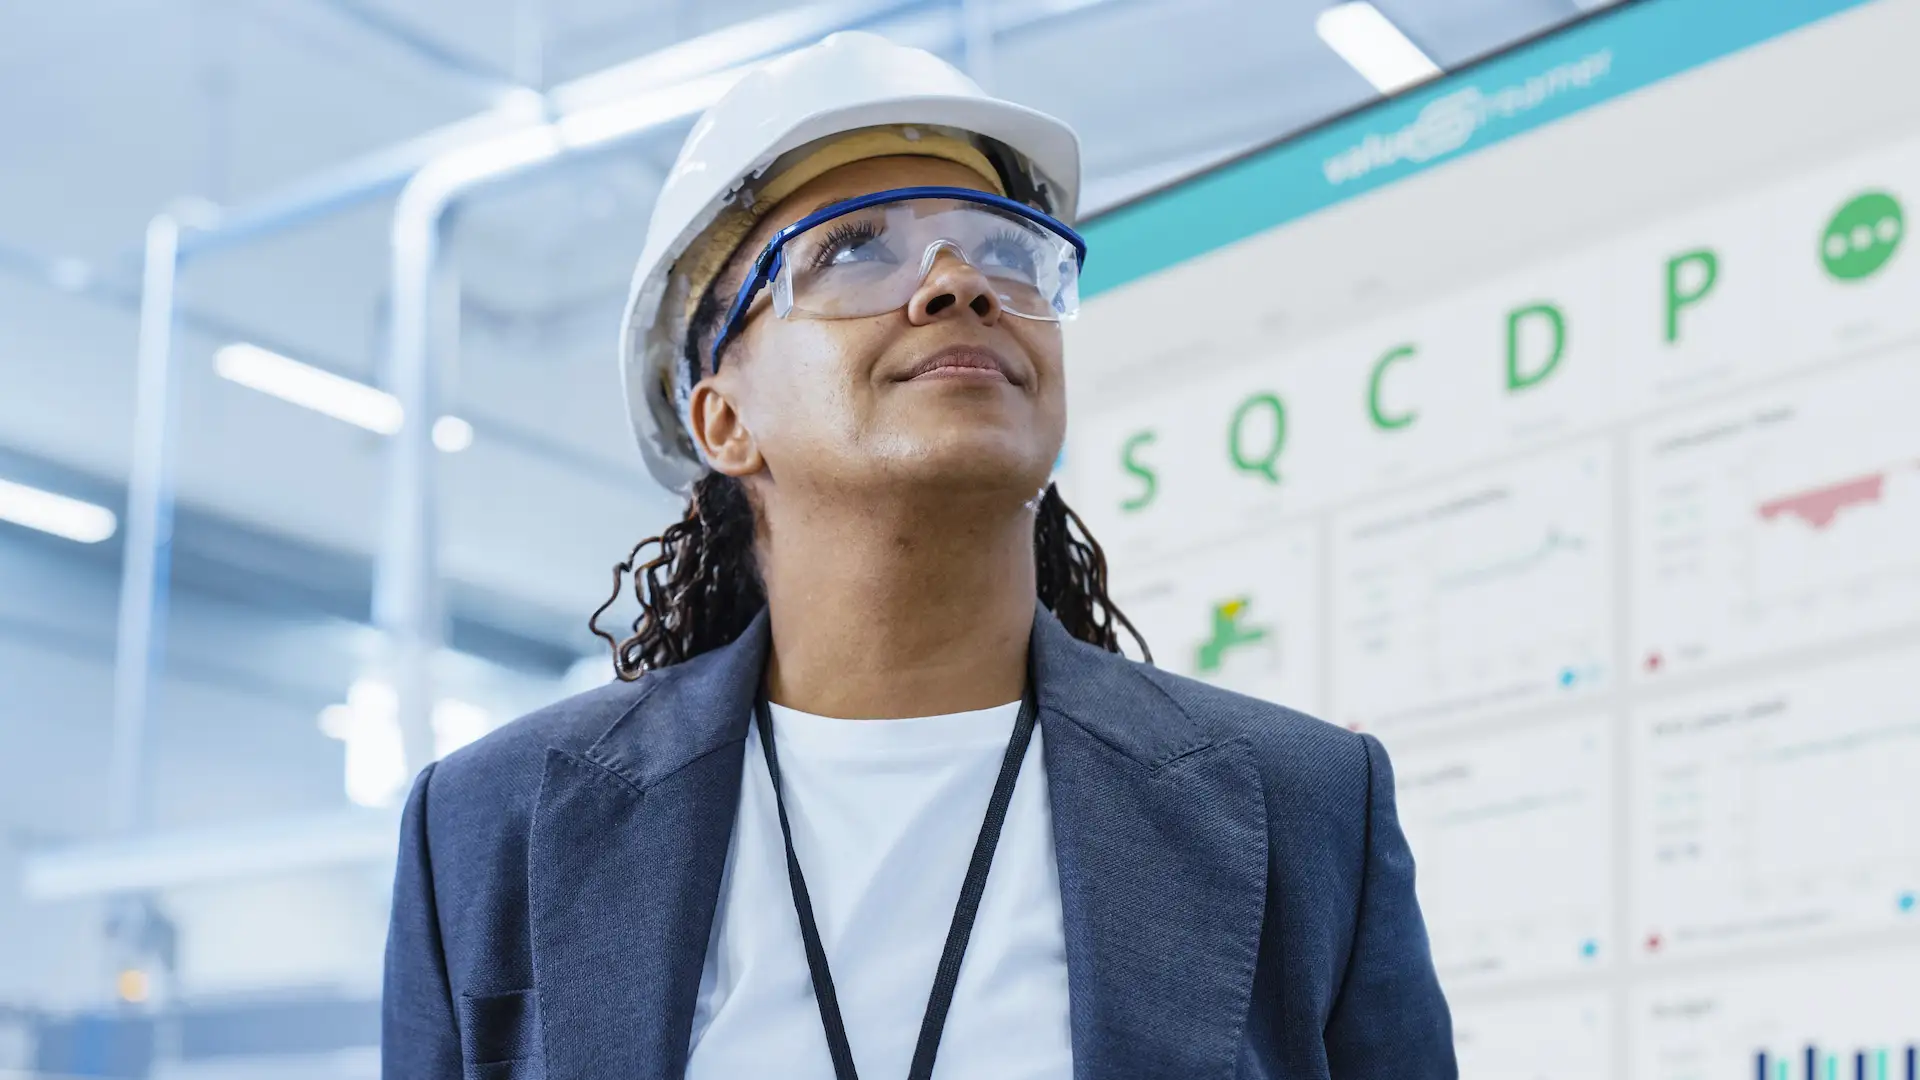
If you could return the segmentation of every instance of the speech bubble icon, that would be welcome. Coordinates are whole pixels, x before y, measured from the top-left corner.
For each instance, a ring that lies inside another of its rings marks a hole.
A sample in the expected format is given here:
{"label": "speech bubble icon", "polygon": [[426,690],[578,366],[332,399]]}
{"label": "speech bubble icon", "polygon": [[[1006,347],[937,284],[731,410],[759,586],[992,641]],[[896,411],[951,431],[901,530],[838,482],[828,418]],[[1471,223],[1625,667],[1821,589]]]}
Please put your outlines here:
{"label": "speech bubble icon", "polygon": [[1889,192],[1871,191],[1856,196],[1839,209],[1826,226],[1819,248],[1823,264],[1830,277],[1843,282],[1858,281],[1873,275],[1892,258],[1904,235],[1904,218],[1900,203]]}

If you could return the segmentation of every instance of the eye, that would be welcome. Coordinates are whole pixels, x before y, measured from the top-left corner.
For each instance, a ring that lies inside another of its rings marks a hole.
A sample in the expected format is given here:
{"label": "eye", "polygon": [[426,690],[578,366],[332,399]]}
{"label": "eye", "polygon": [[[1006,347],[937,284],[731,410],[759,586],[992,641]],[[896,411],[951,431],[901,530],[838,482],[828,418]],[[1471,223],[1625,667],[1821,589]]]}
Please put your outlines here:
{"label": "eye", "polygon": [[990,236],[977,246],[974,256],[974,263],[985,272],[998,276],[1009,276],[1033,283],[1037,278],[1037,266],[1039,259],[1038,243],[1026,233],[1011,229],[1003,229]]}
{"label": "eye", "polygon": [[810,269],[818,271],[830,266],[877,262],[890,263],[898,261],[883,242],[880,231],[872,221],[842,221],[832,225],[814,248],[809,263]]}

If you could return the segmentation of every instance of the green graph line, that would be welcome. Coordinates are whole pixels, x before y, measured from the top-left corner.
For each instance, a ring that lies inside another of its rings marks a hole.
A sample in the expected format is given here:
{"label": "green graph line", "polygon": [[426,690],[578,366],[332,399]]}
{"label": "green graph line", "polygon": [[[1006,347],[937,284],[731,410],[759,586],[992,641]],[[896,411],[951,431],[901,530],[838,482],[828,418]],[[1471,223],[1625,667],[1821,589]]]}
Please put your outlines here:
{"label": "green graph line", "polygon": [[1549,531],[1538,545],[1529,550],[1478,566],[1436,577],[1436,587],[1445,591],[1481,584],[1489,580],[1518,575],[1534,568],[1559,552],[1578,552],[1586,549],[1585,541],[1578,537],[1568,536],[1555,529]]}

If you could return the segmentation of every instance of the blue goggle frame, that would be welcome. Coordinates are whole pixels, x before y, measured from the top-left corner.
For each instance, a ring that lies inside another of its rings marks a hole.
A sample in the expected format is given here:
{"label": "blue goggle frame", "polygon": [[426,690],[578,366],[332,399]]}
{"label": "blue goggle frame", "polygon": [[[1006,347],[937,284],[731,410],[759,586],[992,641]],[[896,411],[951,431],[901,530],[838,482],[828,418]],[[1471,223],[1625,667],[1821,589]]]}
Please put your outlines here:
{"label": "blue goggle frame", "polygon": [[[1072,228],[1044,212],[1007,197],[974,189],[940,186],[921,186],[895,189],[858,196],[817,211],[778,231],[759,255],[730,308],[712,350],[714,372],[718,371],[724,346],[740,330],[753,299],[779,272],[783,264],[783,247],[795,237],[827,221],[877,205],[923,198],[940,198],[981,204],[1021,217],[1066,239],[1075,250],[1077,267],[1083,268],[1087,250],[1084,239]],[[690,381],[698,382],[697,360],[690,359]]]}

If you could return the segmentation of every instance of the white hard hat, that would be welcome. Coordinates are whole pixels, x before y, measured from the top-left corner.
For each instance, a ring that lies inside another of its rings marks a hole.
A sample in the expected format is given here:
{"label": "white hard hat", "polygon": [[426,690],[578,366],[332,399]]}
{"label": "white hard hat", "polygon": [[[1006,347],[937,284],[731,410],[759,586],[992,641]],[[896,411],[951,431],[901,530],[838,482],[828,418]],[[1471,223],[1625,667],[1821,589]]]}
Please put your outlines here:
{"label": "white hard hat", "polygon": [[620,340],[621,368],[630,419],[650,474],[669,489],[684,492],[706,469],[684,427],[685,400],[692,387],[685,374],[685,317],[693,297],[675,294],[691,287],[685,279],[675,281],[674,266],[730,206],[751,206],[754,185],[781,157],[820,141],[864,129],[902,125],[949,130],[973,137],[1007,178],[1009,193],[1071,224],[1076,208],[1080,180],[1079,143],[1071,128],[1053,117],[988,95],[977,83],[935,55],[864,32],[843,32],[764,64],[740,80],[694,126],[661,188],[632,282]]}

